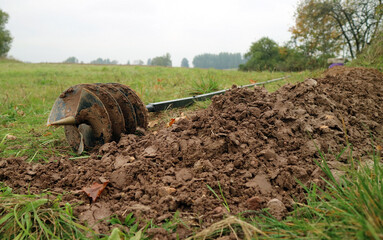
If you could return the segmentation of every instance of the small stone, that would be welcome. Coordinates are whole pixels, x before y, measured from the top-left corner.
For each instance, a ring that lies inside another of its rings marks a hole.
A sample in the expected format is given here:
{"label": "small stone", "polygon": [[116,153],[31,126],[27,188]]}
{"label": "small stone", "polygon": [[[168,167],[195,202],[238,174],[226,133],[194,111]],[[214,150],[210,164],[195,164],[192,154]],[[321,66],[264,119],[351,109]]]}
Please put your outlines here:
{"label": "small stone", "polygon": [[36,174],[37,172],[31,170],[27,170],[26,173],[27,174],[31,176],[37,175]]}
{"label": "small stone", "polygon": [[230,164],[226,165],[225,170],[225,172],[231,172],[234,168],[234,164],[232,163],[228,163]]}
{"label": "small stone", "polygon": [[[374,169],[375,164],[374,160],[370,159],[365,160],[363,159],[362,158],[361,165],[358,166],[358,171],[360,171],[364,168]],[[379,162],[377,162],[378,166],[381,167],[383,166],[383,163]]]}
{"label": "small stone", "polygon": [[225,211],[225,209],[219,206],[207,213],[207,215],[214,217],[221,217],[228,211]]}
{"label": "small stone", "polygon": [[7,134],[6,137],[7,140],[15,140],[18,138],[16,136],[9,134]]}
{"label": "small stone", "polygon": [[151,208],[148,206],[141,204],[135,204],[130,207],[128,207],[128,210],[133,210],[137,211],[146,212],[150,211]]}
{"label": "small stone", "polygon": [[177,173],[176,171],[176,180],[179,181],[187,181],[192,179],[193,177],[192,173],[187,169],[186,168],[182,168],[184,169],[180,169]]}
{"label": "small stone", "polygon": [[270,149],[268,149],[261,152],[262,153],[263,153],[265,159],[269,161],[273,160],[277,158],[277,155],[274,150]]}
{"label": "small stone", "polygon": [[143,192],[139,190],[135,192],[135,199],[137,200],[141,198],[143,194]]}
{"label": "small stone", "polygon": [[305,124],[303,128],[303,130],[304,132],[313,133],[313,129],[311,125],[307,124]]}
{"label": "small stone", "polygon": [[7,164],[6,160],[2,160],[1,162],[0,160],[0,168],[3,168],[7,166]]}
{"label": "small stone", "polygon": [[18,110],[17,113],[18,115],[23,116],[25,115],[24,111],[22,110]]}
{"label": "small stone", "polygon": [[53,173],[51,176],[54,181],[58,181],[62,179],[61,178],[59,174],[57,173]]}
{"label": "small stone", "polygon": [[318,153],[318,149],[321,149],[321,146],[318,140],[315,140],[311,141],[307,141],[306,145],[305,146],[305,150],[306,154],[310,156],[310,155],[314,155]]}
{"label": "small stone", "polygon": [[216,239],[217,240],[231,240],[231,237],[229,236],[223,236]]}
{"label": "small stone", "polygon": [[144,151],[145,158],[146,157],[155,157],[156,155],[157,149],[155,147],[151,146],[147,147]]}
{"label": "small stone", "polygon": [[196,170],[204,168],[203,167],[203,165],[201,160],[199,160],[194,163],[194,167]]}
{"label": "small stone", "polygon": [[119,155],[117,155],[115,160],[114,163],[114,168],[117,169],[128,163],[128,158],[126,157],[121,154]]}
{"label": "small stone", "polygon": [[339,161],[327,161],[327,163],[330,168],[331,169],[335,169],[340,170],[348,167],[347,165]]}
{"label": "small stone", "polygon": [[153,120],[155,121],[149,121],[148,126],[150,128],[152,128],[158,125],[158,120]]}
{"label": "small stone", "polygon": [[167,233],[166,229],[162,228],[149,228],[147,232],[148,236],[152,238],[153,239],[167,239],[168,231]]}
{"label": "small stone", "polygon": [[99,181],[102,183],[105,183],[110,181],[108,180],[107,179],[103,177],[99,177]]}
{"label": "small stone", "polygon": [[279,199],[273,198],[275,199],[271,199],[267,204],[267,208],[269,208],[269,213],[278,220],[282,220],[285,215],[287,211],[285,206]]}
{"label": "small stone", "polygon": [[316,169],[312,172],[311,177],[312,178],[316,178],[320,179],[318,178],[323,177],[325,176],[325,174],[321,168],[320,167],[316,167]]}
{"label": "small stone", "polygon": [[240,172],[243,179],[244,178],[251,178],[252,176],[252,175],[249,171],[245,170],[244,170]]}
{"label": "small stone", "polygon": [[272,180],[276,178],[279,174],[280,173],[280,169],[275,169],[271,171],[269,175]]}
{"label": "small stone", "polygon": [[317,81],[311,78],[309,79],[307,79],[303,82],[308,86],[313,86],[313,87],[317,86]]}
{"label": "small stone", "polygon": [[170,176],[164,176],[162,179],[162,180],[165,184],[169,184],[174,182],[175,181],[174,177]]}
{"label": "small stone", "polygon": [[33,176],[27,175],[23,178],[27,181],[32,181],[33,178],[31,177]]}
{"label": "small stone", "polygon": [[116,146],[116,142],[109,142],[111,143],[106,143],[99,148],[99,150],[98,150],[100,155],[104,155],[105,153],[110,152],[113,148],[114,150]]}
{"label": "small stone", "polygon": [[177,191],[175,190],[177,189],[170,187],[160,187],[158,191],[159,196],[161,196],[161,197],[169,195]]}
{"label": "small stone", "polygon": [[157,218],[157,221],[160,222],[161,222],[167,219],[171,219],[173,215],[171,213],[168,213],[164,214]]}
{"label": "small stone", "polygon": [[343,176],[347,173],[344,171],[337,170],[335,169],[331,169],[331,172],[335,180],[338,184],[342,184],[343,180],[342,181],[342,176]]}
{"label": "small stone", "polygon": [[261,207],[262,199],[256,196],[251,198],[250,198],[246,201],[246,205],[247,209],[252,210],[257,210],[261,209]]}
{"label": "small stone", "polygon": [[147,134],[146,130],[144,128],[138,127],[137,126],[136,131],[135,133],[140,136],[143,136]]}

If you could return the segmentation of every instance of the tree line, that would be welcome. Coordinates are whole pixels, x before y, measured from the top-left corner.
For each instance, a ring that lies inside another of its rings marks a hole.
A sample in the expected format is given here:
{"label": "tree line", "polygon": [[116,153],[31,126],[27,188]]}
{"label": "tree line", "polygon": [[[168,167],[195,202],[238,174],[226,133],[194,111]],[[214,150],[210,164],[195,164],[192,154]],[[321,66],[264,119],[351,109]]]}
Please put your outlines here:
{"label": "tree line", "polygon": [[[209,68],[224,69],[237,68],[239,64],[245,62],[240,53],[220,53],[218,54],[202,54],[194,57],[193,62],[194,67],[201,68]],[[172,67],[172,63],[171,56],[168,52],[162,56],[158,56],[151,59],[148,59],[146,65],[155,66],[159,66]],[[118,64],[118,61],[108,59],[98,58],[90,62],[92,64]],[[75,64],[80,62],[76,57],[72,56],[63,61],[63,63],[70,63]],[[187,58],[183,58],[181,62],[181,67],[190,68],[189,62]],[[133,61],[133,65],[144,65],[144,61],[140,60]],[[132,65],[129,60],[126,65]]]}
{"label": "tree line", "polygon": [[223,69],[227,69],[238,68],[239,65],[244,63],[245,61],[240,53],[233,53],[221,52],[223,53],[215,54],[209,54],[209,53],[198,55],[194,57],[193,62],[194,67],[201,68],[208,68]]}
{"label": "tree line", "polygon": [[291,47],[287,44],[283,46],[279,46],[276,42],[271,39],[267,37],[264,37],[259,40],[251,45],[249,52],[245,54],[246,63],[239,65],[239,70],[246,71],[300,71],[306,69],[313,69],[321,67],[325,67],[326,61],[328,59],[322,59],[304,54],[304,52],[300,51],[296,48]]}

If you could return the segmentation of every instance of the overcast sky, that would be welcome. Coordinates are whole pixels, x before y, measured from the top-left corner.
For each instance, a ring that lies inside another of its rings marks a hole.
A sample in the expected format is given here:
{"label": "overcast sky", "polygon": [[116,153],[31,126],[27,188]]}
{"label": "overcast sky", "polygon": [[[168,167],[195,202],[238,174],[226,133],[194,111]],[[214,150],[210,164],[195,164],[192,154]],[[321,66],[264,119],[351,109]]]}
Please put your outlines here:
{"label": "overcast sky", "polygon": [[128,60],[132,63],[136,60],[142,60],[146,65],[147,59],[170,53],[173,66],[180,66],[182,58],[186,57],[191,65],[194,56],[205,53],[212,53],[217,54],[221,52],[240,53],[245,54],[248,50],[252,43],[266,36],[281,44],[289,40],[291,35],[288,30],[294,23],[294,14],[298,0],[195,0],[189,1],[173,0],[44,0],[0,0],[0,8],[11,16],[6,27],[14,38],[9,54],[19,60],[33,62],[61,62],[71,56],[75,56],[81,61],[87,63],[99,57],[115,60],[122,64],[126,64]]}

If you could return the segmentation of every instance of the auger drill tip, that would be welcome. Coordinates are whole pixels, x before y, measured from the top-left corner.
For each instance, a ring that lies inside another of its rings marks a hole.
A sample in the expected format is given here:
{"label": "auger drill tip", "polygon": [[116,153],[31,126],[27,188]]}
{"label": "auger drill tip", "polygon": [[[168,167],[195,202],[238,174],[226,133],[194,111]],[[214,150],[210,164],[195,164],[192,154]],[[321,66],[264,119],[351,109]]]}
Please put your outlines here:
{"label": "auger drill tip", "polygon": [[48,122],[47,125],[47,126],[51,126],[68,125],[72,125],[76,124],[76,122],[75,117],[71,116],[64,118],[59,120],[52,123]]}

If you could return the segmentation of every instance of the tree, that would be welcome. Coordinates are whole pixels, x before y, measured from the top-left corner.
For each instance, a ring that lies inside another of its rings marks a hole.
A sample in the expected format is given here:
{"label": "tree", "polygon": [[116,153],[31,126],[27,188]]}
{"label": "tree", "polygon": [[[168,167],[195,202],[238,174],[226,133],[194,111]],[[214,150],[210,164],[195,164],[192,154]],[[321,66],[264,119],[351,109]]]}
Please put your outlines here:
{"label": "tree", "polygon": [[11,47],[12,38],[9,31],[5,29],[5,24],[8,22],[9,16],[8,14],[0,9],[0,57],[6,57]]}
{"label": "tree", "polygon": [[108,64],[115,65],[119,63],[115,60],[111,61],[109,58],[105,59],[99,58],[90,62],[92,64]]}
{"label": "tree", "polygon": [[73,56],[68,58],[62,63],[78,63],[79,62],[77,58]]}
{"label": "tree", "polygon": [[218,54],[209,54],[207,53],[195,56],[193,59],[193,63],[194,67],[199,68],[206,68],[225,69],[229,69],[238,68],[239,65],[245,62],[240,53],[230,53],[222,52],[217,55]]}
{"label": "tree", "polygon": [[383,10],[382,0],[302,0],[299,4],[295,15],[296,23],[294,27],[290,29],[293,35],[293,40],[299,45],[304,46],[307,54],[316,55],[336,55],[345,46],[348,53],[353,59],[365,48],[375,36],[382,22]]}
{"label": "tree", "polygon": [[142,65],[145,63],[141,60],[135,60],[134,62],[133,60],[133,65]]}
{"label": "tree", "polygon": [[328,16],[324,7],[324,3],[310,0],[304,0],[299,3],[296,15],[296,25],[289,30],[293,33],[292,40],[296,47],[303,51],[304,55],[311,57],[323,55],[329,55],[338,53],[341,50],[342,42],[340,41],[341,35],[333,23],[332,19]]}
{"label": "tree", "polygon": [[156,57],[151,60],[151,65],[158,66],[167,66],[171,67],[172,65],[171,57],[169,53],[167,53],[163,56]]}
{"label": "tree", "polygon": [[305,55],[303,50],[302,49],[293,47],[288,44],[284,45],[286,46],[280,47],[279,48],[279,60],[277,64],[275,69],[278,71],[301,71],[307,69],[314,69],[322,67],[325,67],[321,61],[314,57]]}
{"label": "tree", "polygon": [[274,41],[267,37],[264,37],[256,42],[254,42],[250,48],[249,52],[244,55],[249,60],[244,64],[240,66],[240,70],[250,71],[251,70],[259,71],[270,70],[270,71],[275,70],[280,57],[278,44]]}
{"label": "tree", "polygon": [[151,65],[151,61],[150,57],[147,61],[147,64],[145,65],[149,65],[147,66]]}
{"label": "tree", "polygon": [[189,63],[187,59],[185,58],[183,58],[181,62],[181,67],[189,68]]}
{"label": "tree", "polygon": [[318,68],[325,67],[327,63],[325,63],[321,60],[321,56],[316,57],[312,56],[306,54],[304,49],[300,47],[296,48],[291,42],[288,43],[283,46],[279,46],[276,42],[266,37],[259,40],[251,45],[249,52],[245,54],[247,61],[246,63],[239,66],[239,70],[246,71],[262,71],[266,70],[273,71],[301,71],[305,69],[314,69]]}

